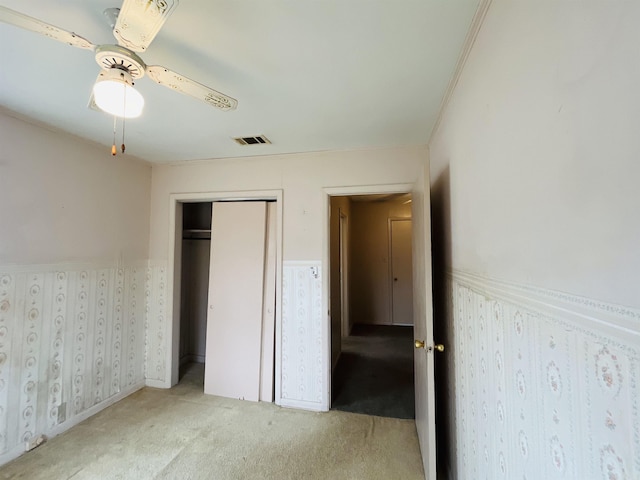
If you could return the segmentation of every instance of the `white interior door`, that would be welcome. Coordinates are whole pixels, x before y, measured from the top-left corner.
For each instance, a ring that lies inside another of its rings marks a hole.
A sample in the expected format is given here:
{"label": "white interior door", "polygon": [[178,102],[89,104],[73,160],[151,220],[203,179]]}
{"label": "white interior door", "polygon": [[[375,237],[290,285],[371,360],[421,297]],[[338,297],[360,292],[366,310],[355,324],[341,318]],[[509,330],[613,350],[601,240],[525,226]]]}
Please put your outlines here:
{"label": "white interior door", "polygon": [[395,325],[413,325],[413,287],[412,264],[412,220],[408,218],[406,219],[391,219],[390,224],[391,274],[392,294],[391,298],[392,308],[392,316],[391,323]]}
{"label": "white interior door", "polygon": [[259,401],[261,368],[263,298],[264,282],[266,219],[266,202],[213,202],[212,229],[206,345],[205,380],[204,393],[255,401]]}
{"label": "white interior door", "polygon": [[428,169],[426,167],[424,183],[427,187],[426,193],[419,187],[418,194],[414,194],[412,205],[413,233],[414,323],[414,337],[416,344],[414,351],[415,398],[416,424],[426,479],[436,480],[436,452],[435,387],[434,364],[432,290],[430,207]]}

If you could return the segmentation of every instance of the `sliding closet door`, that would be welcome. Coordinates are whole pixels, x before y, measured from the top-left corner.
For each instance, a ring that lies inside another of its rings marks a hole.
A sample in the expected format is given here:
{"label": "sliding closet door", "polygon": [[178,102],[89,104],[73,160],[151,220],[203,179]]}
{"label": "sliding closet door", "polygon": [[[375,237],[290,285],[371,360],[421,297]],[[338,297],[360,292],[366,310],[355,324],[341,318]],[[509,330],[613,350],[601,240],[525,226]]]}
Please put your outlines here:
{"label": "sliding closet door", "polygon": [[274,362],[275,328],[276,284],[276,202],[269,202],[267,206],[267,232],[264,269],[264,296],[262,326],[262,345],[260,401],[274,402]]}
{"label": "sliding closet door", "polygon": [[260,394],[263,301],[265,258],[267,207],[266,202],[214,202],[212,216],[212,231],[206,344],[205,393],[234,398],[258,401]]}

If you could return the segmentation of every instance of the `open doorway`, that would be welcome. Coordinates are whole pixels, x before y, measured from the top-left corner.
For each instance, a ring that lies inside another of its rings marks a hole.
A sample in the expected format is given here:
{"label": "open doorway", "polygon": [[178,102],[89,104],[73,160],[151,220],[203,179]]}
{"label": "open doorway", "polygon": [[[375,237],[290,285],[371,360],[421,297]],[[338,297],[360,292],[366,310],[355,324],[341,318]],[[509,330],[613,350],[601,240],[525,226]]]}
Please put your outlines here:
{"label": "open doorway", "polygon": [[412,274],[411,193],[395,194],[330,196],[330,265],[332,372],[332,409],[397,418],[415,418]]}

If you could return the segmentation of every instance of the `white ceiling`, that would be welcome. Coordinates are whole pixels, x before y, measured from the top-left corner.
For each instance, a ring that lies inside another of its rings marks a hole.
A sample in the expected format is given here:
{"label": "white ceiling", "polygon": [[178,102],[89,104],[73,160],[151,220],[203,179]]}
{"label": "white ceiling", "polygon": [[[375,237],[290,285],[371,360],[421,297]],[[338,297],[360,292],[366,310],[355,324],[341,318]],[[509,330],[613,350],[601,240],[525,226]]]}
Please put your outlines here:
{"label": "white ceiling", "polygon": [[[477,0],[183,0],[142,57],[147,64],[160,64],[239,100],[238,110],[223,112],[143,78],[135,84],[147,101],[142,117],[126,121],[126,153],[157,163],[185,160],[389,146],[426,144],[479,1]],[[68,46],[35,33],[0,23],[0,105],[18,114],[104,145],[108,153],[112,140],[113,118],[87,108],[88,97],[99,71],[92,52]],[[102,13],[105,8],[119,6],[118,0],[0,0],[0,4],[85,37],[96,45],[116,43]],[[273,141],[271,145],[239,146],[230,138],[263,134]]]}

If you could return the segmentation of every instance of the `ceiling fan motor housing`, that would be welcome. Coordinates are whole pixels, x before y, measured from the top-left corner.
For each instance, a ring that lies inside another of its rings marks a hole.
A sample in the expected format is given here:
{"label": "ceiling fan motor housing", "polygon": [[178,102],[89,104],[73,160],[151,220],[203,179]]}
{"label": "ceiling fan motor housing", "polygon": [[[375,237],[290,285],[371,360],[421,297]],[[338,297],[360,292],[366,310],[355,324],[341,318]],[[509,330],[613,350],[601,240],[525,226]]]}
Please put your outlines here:
{"label": "ceiling fan motor housing", "polygon": [[142,59],[134,52],[124,47],[115,45],[102,45],[97,47],[95,57],[96,61],[101,68],[105,70],[109,70],[115,68],[128,72],[133,79],[138,79],[143,77],[145,72],[146,66]]}

